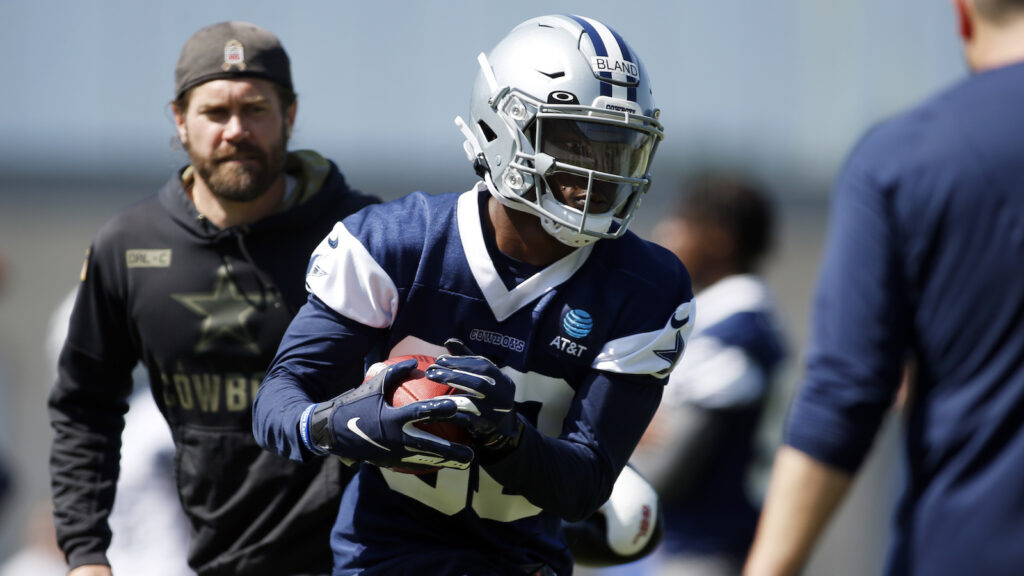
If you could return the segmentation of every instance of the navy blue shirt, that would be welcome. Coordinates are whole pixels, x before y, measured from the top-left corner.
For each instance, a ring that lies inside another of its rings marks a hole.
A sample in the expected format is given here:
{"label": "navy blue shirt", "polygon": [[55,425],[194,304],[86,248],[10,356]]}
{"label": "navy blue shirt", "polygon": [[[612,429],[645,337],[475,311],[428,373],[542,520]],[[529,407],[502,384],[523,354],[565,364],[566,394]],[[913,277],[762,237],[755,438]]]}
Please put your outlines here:
{"label": "navy blue shirt", "polygon": [[815,299],[806,380],[791,410],[786,443],[828,464],[852,472],[860,465],[899,386],[904,359],[911,353],[919,364],[912,390],[906,433],[908,481],[896,519],[896,532],[888,574],[1020,574],[1024,567],[1024,105],[1024,65],[1019,64],[974,75],[909,112],[872,130],[853,151],[836,184],[832,206],[831,228]]}

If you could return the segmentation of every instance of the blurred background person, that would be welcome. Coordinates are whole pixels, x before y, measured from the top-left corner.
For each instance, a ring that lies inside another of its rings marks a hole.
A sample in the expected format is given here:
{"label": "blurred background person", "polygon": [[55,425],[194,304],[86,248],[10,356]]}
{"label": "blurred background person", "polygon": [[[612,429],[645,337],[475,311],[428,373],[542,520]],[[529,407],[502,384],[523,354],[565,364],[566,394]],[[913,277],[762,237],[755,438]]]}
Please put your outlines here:
{"label": "blurred background person", "polygon": [[[27,492],[17,485],[14,478],[15,474],[7,459],[6,438],[0,437],[0,515],[5,523],[14,523],[22,530],[14,552],[0,562],[0,576],[62,576],[67,572],[63,557],[57,545],[52,515],[52,507],[48,500],[36,500],[32,502],[25,520],[13,520],[7,515],[8,503]],[[3,356],[0,349],[0,424],[5,424],[10,406],[5,396],[10,384]],[[5,294],[8,273],[4,253],[0,249],[0,308],[5,305]]]}
{"label": "blurred background person", "polygon": [[667,215],[653,226],[652,239],[674,252],[687,267],[696,291],[697,309],[695,326],[683,358],[670,375],[662,402],[630,462],[652,485],[660,498],[663,532],[660,544],[652,556],[632,564],[596,570],[583,567],[580,573],[610,576],[722,576],[739,574],[754,533],[763,493],[763,478],[780,431],[780,418],[762,419],[770,402],[779,402],[779,378],[787,365],[788,344],[775,297],[760,273],[776,241],[776,209],[771,194],[753,179],[729,170],[708,169],[684,180]]}
{"label": "blurred background person", "polygon": [[24,526],[20,548],[0,563],[0,576],[64,576],[67,572],[67,567],[62,553],[57,544],[52,513],[52,507],[49,501],[35,501],[32,506]]}
{"label": "blurred background person", "polygon": [[1019,0],[953,0],[963,52],[973,74],[908,111],[869,130],[850,153],[833,189],[829,233],[812,311],[812,334],[805,363],[807,371],[786,422],[785,445],[778,451],[762,518],[745,572],[750,576],[778,576],[800,574],[820,535],[846,495],[902,385],[908,351],[914,356],[906,405],[905,445],[906,481],[896,512],[885,574],[904,576],[1010,576],[1024,573],[1024,249],[1024,33],[1024,3]]}
{"label": "blurred background person", "polygon": [[695,329],[682,359],[670,376],[661,405],[631,461],[659,492],[664,515],[664,535],[659,549],[645,564],[645,573],[660,575],[726,576],[739,574],[755,530],[762,495],[757,474],[765,462],[760,444],[762,418],[789,350],[774,296],[759,272],[774,244],[776,221],[772,197],[754,181],[726,171],[707,171],[685,181],[673,212],[654,226],[652,239],[673,251],[688,266],[696,291],[697,309]]}

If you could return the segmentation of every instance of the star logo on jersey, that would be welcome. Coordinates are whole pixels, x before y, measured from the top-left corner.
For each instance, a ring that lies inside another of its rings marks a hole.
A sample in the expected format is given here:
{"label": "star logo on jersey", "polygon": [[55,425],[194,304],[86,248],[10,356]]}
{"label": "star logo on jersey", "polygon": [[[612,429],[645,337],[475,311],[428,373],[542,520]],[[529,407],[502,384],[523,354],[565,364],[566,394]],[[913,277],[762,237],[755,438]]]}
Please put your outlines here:
{"label": "star logo on jersey", "polygon": [[307,267],[307,271],[306,273],[307,277],[319,277],[326,276],[327,272],[316,263],[320,256],[319,254],[314,254],[311,259]]}
{"label": "star logo on jersey", "polygon": [[681,332],[677,331],[675,333],[674,345],[672,349],[653,350],[653,353],[660,358],[666,361],[671,367],[675,364],[681,355],[684,346],[683,339]]}
{"label": "star logo on jersey", "polygon": [[225,340],[239,344],[251,353],[260,353],[259,345],[247,326],[248,319],[256,312],[255,304],[261,303],[263,296],[259,293],[242,293],[234,283],[226,267],[222,265],[217,271],[215,285],[211,293],[194,293],[172,294],[171,297],[195,314],[202,317],[200,337],[195,349],[195,353],[203,353],[213,348],[216,342]]}

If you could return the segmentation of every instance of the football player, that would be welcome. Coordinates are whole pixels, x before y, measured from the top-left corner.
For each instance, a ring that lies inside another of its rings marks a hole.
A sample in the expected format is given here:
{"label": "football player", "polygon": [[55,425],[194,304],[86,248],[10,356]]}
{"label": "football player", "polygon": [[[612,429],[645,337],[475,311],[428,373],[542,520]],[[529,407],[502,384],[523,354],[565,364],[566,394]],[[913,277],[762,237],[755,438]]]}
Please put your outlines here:
{"label": "football player", "polygon": [[[693,296],[687,271],[674,255],[626,230],[650,184],[649,167],[663,133],[646,69],[620,35],[599,21],[579,16],[559,15],[535,18],[518,25],[487,55],[481,54],[468,122],[455,119],[466,138],[465,150],[481,180],[466,193],[431,196],[419,192],[343,219],[314,251],[306,277],[309,299],[288,329],[253,406],[254,435],[263,447],[301,462],[332,455],[361,464],[345,493],[332,536],[336,574],[570,574],[573,565],[561,522],[585,520],[608,500],[617,479],[659,403],[665,378],[682,353],[693,319]],[[366,360],[408,354],[436,356],[426,376],[461,389],[464,393],[391,408],[384,399],[416,362],[396,362],[358,386],[344,375]],[[451,444],[414,427],[422,420],[452,420],[468,428],[473,445]],[[391,469],[421,466],[424,474],[404,474]]]}

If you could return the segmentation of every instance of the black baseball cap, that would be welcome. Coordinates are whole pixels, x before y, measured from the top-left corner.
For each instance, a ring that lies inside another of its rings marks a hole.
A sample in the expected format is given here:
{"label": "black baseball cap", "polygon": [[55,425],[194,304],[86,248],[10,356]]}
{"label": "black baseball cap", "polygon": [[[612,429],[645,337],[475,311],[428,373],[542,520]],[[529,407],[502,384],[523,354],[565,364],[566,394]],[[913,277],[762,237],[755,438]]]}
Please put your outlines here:
{"label": "black baseball cap", "polygon": [[191,36],[183,47],[175,69],[175,100],[179,99],[188,89],[215,79],[245,77],[258,77],[268,79],[293,92],[289,58],[278,38],[269,31],[248,22],[227,21],[204,27]]}

